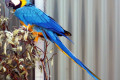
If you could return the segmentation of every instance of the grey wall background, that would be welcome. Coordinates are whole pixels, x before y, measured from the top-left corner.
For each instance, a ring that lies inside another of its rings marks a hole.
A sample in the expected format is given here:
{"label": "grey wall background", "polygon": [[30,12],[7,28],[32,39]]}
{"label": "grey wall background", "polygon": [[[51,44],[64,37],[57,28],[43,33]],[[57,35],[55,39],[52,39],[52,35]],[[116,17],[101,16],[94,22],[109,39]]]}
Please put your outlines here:
{"label": "grey wall background", "polygon": [[[103,80],[119,80],[120,78],[119,73],[120,75],[120,68],[119,70],[120,64],[120,48],[120,42],[119,44],[120,38],[120,11],[120,0],[46,0],[46,13],[52,17],[65,29],[71,32],[73,37],[69,37],[74,41],[74,44],[70,43],[69,41],[62,37],[61,39],[64,44],[83,62],[86,66]],[[54,47],[55,52],[59,53],[54,58],[54,64],[51,68],[51,80],[93,80],[93,78],[86,73],[88,72],[85,72],[77,65],[73,62],[57,49],[54,45],[50,45],[50,47]],[[6,16],[8,16],[8,13],[6,13]],[[15,26],[18,22],[14,24]],[[16,21],[16,17],[14,20]]]}
{"label": "grey wall background", "polygon": [[[119,80],[120,78],[120,68],[119,70],[120,64],[120,41],[120,0],[47,0],[46,7],[46,12],[56,20],[65,29],[71,32],[72,33],[72,37],[71,38],[74,42],[74,44],[69,43],[69,41],[63,38],[61,38],[61,39],[72,52],[91,70],[103,80]],[[60,53],[54,57],[54,66],[52,67],[53,71],[51,75],[52,79],[53,80],[93,80],[93,78],[87,74],[87,73],[80,69],[80,67],[73,62],[55,48],[55,52]]]}

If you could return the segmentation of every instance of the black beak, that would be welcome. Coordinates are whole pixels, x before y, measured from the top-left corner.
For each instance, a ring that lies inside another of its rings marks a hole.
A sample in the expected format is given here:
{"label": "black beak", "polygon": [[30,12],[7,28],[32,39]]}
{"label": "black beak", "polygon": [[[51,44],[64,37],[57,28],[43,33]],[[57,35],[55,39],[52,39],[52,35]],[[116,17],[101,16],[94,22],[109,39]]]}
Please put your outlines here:
{"label": "black beak", "polygon": [[10,1],[12,0],[5,0],[5,3],[7,7],[13,7],[15,5]]}

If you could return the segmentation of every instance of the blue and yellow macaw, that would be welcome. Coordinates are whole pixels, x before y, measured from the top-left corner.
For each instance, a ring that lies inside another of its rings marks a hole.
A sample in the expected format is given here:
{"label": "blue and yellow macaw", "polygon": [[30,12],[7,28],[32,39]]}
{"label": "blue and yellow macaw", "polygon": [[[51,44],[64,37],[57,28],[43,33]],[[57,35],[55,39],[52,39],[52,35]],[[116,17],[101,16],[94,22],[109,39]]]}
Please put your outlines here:
{"label": "blue and yellow macaw", "polygon": [[52,42],[65,54],[81,67],[82,69],[86,71],[96,80],[100,80],[100,78],[99,78],[84,65],[79,59],[74,56],[70,50],[65,47],[63,43],[62,43],[58,37],[59,36],[63,36],[67,38],[67,39],[71,41],[67,36],[71,36],[71,33],[63,29],[57,22],[47,15],[42,11],[34,6],[35,5],[31,4],[29,0],[5,0],[6,6],[8,7],[12,7],[14,9],[15,13],[14,13],[17,18],[19,19],[21,24],[25,26],[25,27],[29,29],[29,31],[33,31],[33,34],[36,35],[38,34],[39,36],[36,36],[35,42],[36,40],[37,42],[38,37],[41,36],[42,36],[46,39],[48,39]]}

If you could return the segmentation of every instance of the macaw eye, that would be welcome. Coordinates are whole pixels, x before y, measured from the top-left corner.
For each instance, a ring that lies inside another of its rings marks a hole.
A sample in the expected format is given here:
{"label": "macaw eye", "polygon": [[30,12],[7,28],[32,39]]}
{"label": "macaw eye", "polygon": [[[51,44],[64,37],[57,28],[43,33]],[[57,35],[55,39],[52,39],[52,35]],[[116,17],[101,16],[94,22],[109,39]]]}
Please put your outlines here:
{"label": "macaw eye", "polygon": [[11,1],[15,6],[20,4],[20,0],[11,0]]}

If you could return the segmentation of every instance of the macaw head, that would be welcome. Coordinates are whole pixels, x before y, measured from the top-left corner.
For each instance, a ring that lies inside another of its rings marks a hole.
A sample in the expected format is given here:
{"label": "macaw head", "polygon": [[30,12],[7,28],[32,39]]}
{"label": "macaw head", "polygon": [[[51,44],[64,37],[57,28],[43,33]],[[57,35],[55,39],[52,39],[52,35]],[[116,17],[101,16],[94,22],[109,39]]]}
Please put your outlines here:
{"label": "macaw head", "polygon": [[5,0],[5,3],[7,7],[13,7],[11,8],[15,9],[25,6],[25,5],[30,3],[30,1],[28,0]]}

